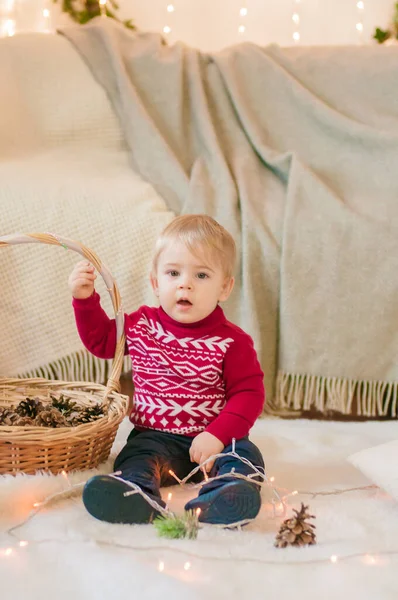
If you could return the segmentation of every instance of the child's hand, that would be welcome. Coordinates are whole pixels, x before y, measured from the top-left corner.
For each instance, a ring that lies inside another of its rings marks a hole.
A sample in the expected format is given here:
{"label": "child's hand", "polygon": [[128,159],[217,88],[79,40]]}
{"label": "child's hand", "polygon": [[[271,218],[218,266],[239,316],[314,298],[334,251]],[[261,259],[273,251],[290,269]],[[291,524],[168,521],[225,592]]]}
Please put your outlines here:
{"label": "child's hand", "polygon": [[94,281],[97,276],[94,271],[94,267],[87,261],[79,261],[74,268],[68,280],[68,283],[71,291],[74,298],[79,299],[85,299],[91,296],[94,291]]}
{"label": "child's hand", "polygon": [[[224,448],[223,443],[216,437],[208,432],[204,431],[194,438],[190,448],[190,454],[191,462],[196,462],[199,464],[203,463],[209,457],[216,454],[221,453]],[[204,467],[208,473],[214,464],[214,460],[207,463]]]}

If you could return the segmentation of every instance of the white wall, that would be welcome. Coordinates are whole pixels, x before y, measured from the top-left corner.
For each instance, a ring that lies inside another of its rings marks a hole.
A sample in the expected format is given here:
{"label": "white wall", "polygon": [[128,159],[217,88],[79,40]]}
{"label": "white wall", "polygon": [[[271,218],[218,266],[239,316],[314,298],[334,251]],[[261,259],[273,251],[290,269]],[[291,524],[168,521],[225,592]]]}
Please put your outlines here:
{"label": "white wall", "polygon": [[[246,39],[264,45],[275,42],[281,45],[291,45],[294,28],[292,17],[295,7],[299,8],[301,44],[305,45],[334,44],[358,44],[359,35],[356,29],[359,12],[356,0],[302,0],[298,5],[292,0],[244,0],[169,0],[177,8],[170,16],[166,10],[168,0],[121,0],[121,15],[135,17],[138,26],[145,29],[161,29],[168,20],[173,28],[169,38],[173,41],[178,39],[206,50],[214,50]],[[393,0],[363,0],[365,8],[362,12],[364,25],[363,42],[371,42],[372,32],[376,26],[384,27],[388,25],[393,13],[394,5]],[[249,13],[244,19],[239,16],[239,9],[246,4]],[[243,36],[238,34],[238,26],[245,22],[247,31]]]}
{"label": "white wall", "polygon": [[[360,41],[360,35],[356,29],[360,12],[357,7],[357,0],[301,0],[297,5],[295,0],[119,0],[120,8],[118,14],[122,17],[132,17],[140,29],[161,31],[166,23],[173,29],[169,35],[170,42],[181,40],[190,45],[209,51],[214,50],[245,40],[264,45],[274,42],[283,45],[291,45],[294,28],[292,15],[297,6],[300,17],[300,44],[305,45],[356,44]],[[50,8],[52,15],[52,26],[65,22],[65,17],[60,16],[60,0],[55,4],[50,0],[0,0],[0,18],[13,2],[17,20],[17,29],[41,29],[45,26],[42,13],[44,7]],[[372,43],[372,34],[376,26],[384,27],[388,26],[393,14],[394,4],[393,0],[363,0],[365,8],[362,12],[363,26],[362,43]],[[247,5],[248,15],[243,19],[239,14],[240,7]],[[175,13],[168,13],[166,7],[171,2],[175,7]],[[238,34],[238,26],[245,23],[246,29],[244,34]]]}

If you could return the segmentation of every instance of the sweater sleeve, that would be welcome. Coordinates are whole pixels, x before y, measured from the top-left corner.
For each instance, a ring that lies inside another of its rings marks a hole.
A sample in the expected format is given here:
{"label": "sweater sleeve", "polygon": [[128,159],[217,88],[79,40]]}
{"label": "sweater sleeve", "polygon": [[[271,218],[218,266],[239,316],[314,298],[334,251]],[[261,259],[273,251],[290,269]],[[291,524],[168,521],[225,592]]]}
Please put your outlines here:
{"label": "sweater sleeve", "polygon": [[259,363],[252,339],[245,333],[244,336],[237,338],[227,351],[224,360],[224,370],[223,374],[227,401],[225,406],[216,419],[209,424],[206,431],[214,435],[226,446],[232,442],[232,438],[239,439],[248,435],[251,428],[261,413],[265,402],[264,375]]}
{"label": "sweater sleeve", "polygon": [[[77,329],[80,337],[85,347],[95,356],[101,358],[113,358],[115,353],[116,345],[116,321],[108,316],[101,306],[99,293],[95,292],[92,296],[86,299],[73,299],[72,304],[74,311]],[[125,355],[129,352],[125,348]]]}

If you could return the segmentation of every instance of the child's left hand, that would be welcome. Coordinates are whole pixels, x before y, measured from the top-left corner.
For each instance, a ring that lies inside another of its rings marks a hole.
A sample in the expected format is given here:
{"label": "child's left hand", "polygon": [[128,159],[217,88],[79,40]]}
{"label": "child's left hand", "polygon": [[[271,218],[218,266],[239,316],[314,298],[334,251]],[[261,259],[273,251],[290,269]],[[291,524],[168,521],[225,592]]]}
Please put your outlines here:
{"label": "child's left hand", "polygon": [[[208,458],[213,455],[220,453],[224,448],[223,443],[216,437],[208,432],[204,431],[194,438],[189,451],[190,455],[191,461],[200,464],[204,462]],[[204,468],[209,472],[214,464],[214,460],[207,462]]]}

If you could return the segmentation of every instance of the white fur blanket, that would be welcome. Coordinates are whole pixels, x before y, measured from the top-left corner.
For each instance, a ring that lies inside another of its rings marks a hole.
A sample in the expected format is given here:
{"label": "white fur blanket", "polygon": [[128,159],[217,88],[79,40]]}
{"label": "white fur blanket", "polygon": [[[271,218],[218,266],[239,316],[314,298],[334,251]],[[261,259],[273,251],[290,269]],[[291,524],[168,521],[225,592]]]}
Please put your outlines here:
{"label": "white fur blanket", "polygon": [[[132,170],[119,125],[104,91],[93,79],[89,71],[68,42],[61,36],[31,34],[0,41],[0,235],[22,232],[50,232],[81,241],[97,253],[111,270],[120,288],[124,307],[128,312],[144,303],[154,303],[148,277],[153,244],[159,232],[173,216],[155,190]],[[74,263],[81,259],[79,255],[50,247],[32,245],[2,249],[0,256],[0,273],[2,284],[0,299],[0,315],[2,346],[0,354],[0,374],[7,377],[40,375],[53,379],[103,381],[110,364],[96,359],[85,352],[76,332],[67,280]],[[98,287],[107,310],[112,315],[110,302],[104,285],[99,281]]]}
{"label": "white fur blanket", "polygon": [[[41,600],[46,597],[61,600],[104,600],[134,596],[147,600],[167,596],[175,600],[200,599],[239,600],[244,597],[253,598],[312,600],[335,600],[340,597],[364,600],[396,600],[398,593],[396,570],[398,559],[398,503],[381,490],[356,491],[341,495],[319,496],[298,495],[288,498],[289,507],[298,507],[301,500],[309,504],[317,527],[317,546],[301,549],[275,549],[272,544],[281,519],[273,520],[270,509],[270,494],[264,490],[263,506],[257,520],[241,531],[224,531],[207,526],[200,530],[198,539],[193,541],[160,539],[151,525],[112,525],[94,520],[84,509],[79,496],[63,500],[49,506],[16,532],[21,539],[32,543],[25,547],[16,546],[14,539],[2,534],[0,538],[0,575],[2,600]],[[396,438],[396,423],[343,423],[265,419],[256,423],[252,437],[264,453],[268,474],[275,477],[275,483],[289,492],[296,490],[317,492],[363,486],[372,484],[346,460],[353,453]],[[0,476],[0,526],[2,531],[26,517],[33,503],[66,486],[64,477],[39,476]],[[194,491],[177,487],[163,489],[164,498],[172,490],[171,508],[178,512]],[[126,421],[120,429],[113,451],[113,456],[124,443],[129,425]],[[92,473],[71,475],[71,482],[85,481]],[[100,470],[110,472],[111,460]],[[337,556],[337,563],[330,562],[330,556]],[[384,551],[396,551],[390,555],[380,555]]]}

